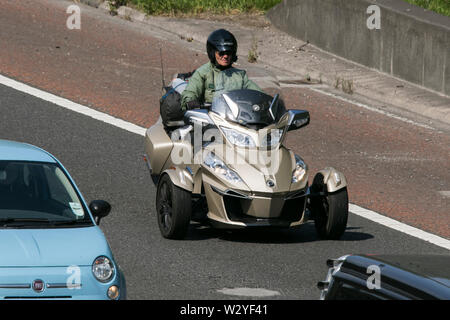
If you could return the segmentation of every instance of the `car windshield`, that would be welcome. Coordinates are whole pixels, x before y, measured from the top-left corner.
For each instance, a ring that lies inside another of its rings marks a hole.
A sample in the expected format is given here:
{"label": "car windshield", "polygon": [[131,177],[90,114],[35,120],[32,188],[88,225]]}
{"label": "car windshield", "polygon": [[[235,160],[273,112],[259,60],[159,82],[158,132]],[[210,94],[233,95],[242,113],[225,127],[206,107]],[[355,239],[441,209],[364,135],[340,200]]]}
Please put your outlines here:
{"label": "car windshield", "polygon": [[263,128],[271,124],[278,122],[281,117],[286,111],[285,107],[280,99],[275,99],[271,96],[259,91],[243,89],[226,92],[215,97],[212,103],[211,110],[226,119],[256,130]]}
{"label": "car windshield", "polygon": [[77,193],[67,176],[58,165],[50,163],[27,162],[11,161],[0,161],[0,227],[26,227],[30,226],[37,227],[77,225],[81,225],[92,224],[92,221]]}

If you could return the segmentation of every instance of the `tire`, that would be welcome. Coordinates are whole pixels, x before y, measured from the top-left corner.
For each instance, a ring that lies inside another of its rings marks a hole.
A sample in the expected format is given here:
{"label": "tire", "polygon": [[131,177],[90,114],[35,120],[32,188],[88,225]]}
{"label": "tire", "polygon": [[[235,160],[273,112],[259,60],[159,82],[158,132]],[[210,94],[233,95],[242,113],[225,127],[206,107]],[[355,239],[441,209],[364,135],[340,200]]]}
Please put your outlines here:
{"label": "tire", "polygon": [[161,233],[164,238],[171,239],[183,239],[186,235],[190,223],[191,215],[191,193],[174,185],[168,175],[164,174],[161,178],[158,184],[156,200],[156,205],[158,224]]}
{"label": "tire", "polygon": [[341,238],[346,229],[348,216],[348,197],[347,188],[341,189],[333,193],[326,193],[326,186],[323,182],[323,176],[319,173],[314,179],[312,187],[312,192],[325,192],[325,195],[321,196],[316,196],[311,198],[311,208],[313,212],[316,230],[320,238],[330,240],[336,240]]}

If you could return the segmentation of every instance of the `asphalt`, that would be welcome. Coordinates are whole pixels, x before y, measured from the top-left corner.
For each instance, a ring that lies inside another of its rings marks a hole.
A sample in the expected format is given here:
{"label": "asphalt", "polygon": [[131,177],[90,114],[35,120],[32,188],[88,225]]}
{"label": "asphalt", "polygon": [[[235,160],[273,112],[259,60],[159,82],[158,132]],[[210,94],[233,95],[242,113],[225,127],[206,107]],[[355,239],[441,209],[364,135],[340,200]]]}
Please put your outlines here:
{"label": "asphalt", "polygon": [[[202,42],[195,40],[190,42],[170,30],[109,15],[106,11],[81,4],[81,30],[69,30],[66,26],[67,14],[65,9],[74,2],[55,0],[6,1],[0,12],[0,55],[0,70],[1,74],[146,128],[152,125],[159,117],[159,99],[161,95],[161,48],[166,84],[174,73],[192,70],[207,61]],[[349,184],[349,196],[352,203],[445,238],[450,238],[450,222],[448,213],[450,182],[450,137],[447,131],[407,118],[399,118],[387,113],[374,112],[338,95],[327,95],[327,85],[309,85],[290,87],[285,83],[278,89],[264,74],[271,67],[259,64],[249,64],[251,76],[258,81],[264,80],[270,86],[266,89],[269,93],[280,92],[288,108],[307,109],[311,116],[310,126],[290,133],[286,145],[305,159],[311,171],[310,180],[317,171],[327,166],[332,166],[344,173]],[[237,61],[244,67],[245,55]],[[197,21],[200,28],[204,21]],[[240,48],[244,48],[245,40]]]}
{"label": "asphalt", "polygon": [[156,192],[141,156],[143,140],[141,136],[62,108],[24,93],[0,85],[0,134],[1,138],[31,143],[48,151],[57,157],[69,171],[87,201],[102,199],[109,201],[113,207],[110,215],[102,220],[100,225],[126,277],[129,299],[207,300],[212,299],[261,299],[257,297],[232,296],[222,293],[224,289],[245,288],[270,290],[279,294],[264,299],[294,300],[317,299],[320,294],[315,284],[325,278],[327,270],[325,262],[328,258],[334,258],[351,253],[382,254],[410,253],[425,254],[449,254],[447,250],[350,214],[347,229],[341,241],[323,241],[318,239],[313,224],[308,224],[293,230],[261,232],[238,232],[228,233],[192,224],[186,240],[180,241],[167,240],[161,237],[157,225],[154,205]]}

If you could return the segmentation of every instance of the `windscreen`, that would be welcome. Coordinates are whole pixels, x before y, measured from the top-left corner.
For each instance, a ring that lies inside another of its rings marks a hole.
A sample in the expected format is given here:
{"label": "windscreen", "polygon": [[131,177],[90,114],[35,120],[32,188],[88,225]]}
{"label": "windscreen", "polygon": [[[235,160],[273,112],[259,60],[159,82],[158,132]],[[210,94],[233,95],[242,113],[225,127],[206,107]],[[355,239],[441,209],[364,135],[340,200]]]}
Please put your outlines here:
{"label": "windscreen", "polygon": [[92,222],[77,193],[67,176],[60,167],[52,163],[27,162],[9,161],[0,161],[0,226],[10,222],[10,226],[19,225],[23,226],[28,225],[37,225],[49,223],[70,221],[84,224]]}
{"label": "windscreen", "polygon": [[260,129],[277,122],[286,111],[285,107],[280,99],[278,99],[272,104],[274,97],[259,91],[253,90],[233,90],[214,97],[210,110],[229,120],[254,129]]}

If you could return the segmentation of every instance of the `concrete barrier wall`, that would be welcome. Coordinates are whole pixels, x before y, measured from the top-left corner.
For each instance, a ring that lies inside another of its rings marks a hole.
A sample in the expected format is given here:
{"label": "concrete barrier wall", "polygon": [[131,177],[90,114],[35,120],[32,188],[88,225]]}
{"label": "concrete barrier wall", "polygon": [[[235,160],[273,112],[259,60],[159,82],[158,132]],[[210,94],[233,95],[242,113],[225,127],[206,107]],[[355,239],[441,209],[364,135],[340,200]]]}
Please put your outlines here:
{"label": "concrete barrier wall", "polygon": [[[309,42],[322,49],[356,62],[450,96],[450,18],[409,4],[402,0],[285,0],[266,14],[275,27],[293,36]],[[380,29],[368,29],[368,19],[372,19],[374,12],[367,12],[370,5],[377,5],[380,9]]]}

